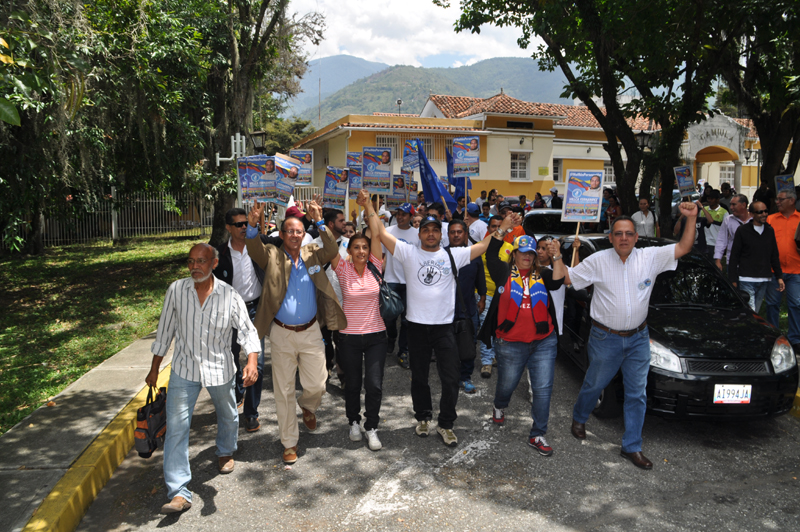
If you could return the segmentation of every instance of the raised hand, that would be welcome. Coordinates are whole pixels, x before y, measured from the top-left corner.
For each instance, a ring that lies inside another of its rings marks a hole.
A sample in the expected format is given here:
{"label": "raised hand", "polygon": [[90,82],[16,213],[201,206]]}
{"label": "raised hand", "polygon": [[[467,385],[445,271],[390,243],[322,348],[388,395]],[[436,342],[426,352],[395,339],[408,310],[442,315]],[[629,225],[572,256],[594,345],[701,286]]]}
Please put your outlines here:
{"label": "raised hand", "polygon": [[369,201],[369,194],[365,189],[361,189],[358,194],[356,201],[357,204],[363,207],[367,207],[366,206]]}
{"label": "raised hand", "polygon": [[546,248],[548,256],[552,258],[561,254],[561,243],[557,240],[552,240],[546,243]]}
{"label": "raised hand", "polygon": [[251,209],[248,214],[248,224],[253,227],[257,227],[259,223],[262,219],[264,213],[265,205],[257,201],[255,201]]}
{"label": "raised hand", "polygon": [[679,210],[682,215],[689,217],[696,217],[699,211],[698,206],[691,202],[682,202],[679,206]]}
{"label": "raised hand", "polygon": [[312,199],[316,204],[321,205],[323,204],[323,195],[321,194],[314,194]]}
{"label": "raised hand", "polygon": [[322,208],[317,202],[312,200],[312,201],[307,202],[306,207],[307,205],[307,210],[310,215],[315,222],[323,219],[322,216]]}

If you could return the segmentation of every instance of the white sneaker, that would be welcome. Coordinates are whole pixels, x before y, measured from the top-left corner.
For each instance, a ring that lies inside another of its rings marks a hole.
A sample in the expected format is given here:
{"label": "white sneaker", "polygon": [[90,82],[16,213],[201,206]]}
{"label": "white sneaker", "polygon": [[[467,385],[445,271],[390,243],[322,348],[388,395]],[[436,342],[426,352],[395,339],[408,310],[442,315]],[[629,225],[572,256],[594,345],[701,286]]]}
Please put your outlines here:
{"label": "white sneaker", "polygon": [[377,433],[377,429],[371,429],[366,431],[368,441],[368,445],[369,449],[373,451],[377,451],[381,449],[382,445],[378,437]]}
{"label": "white sneaker", "polygon": [[358,422],[354,422],[350,424],[349,437],[351,441],[357,442],[362,440],[362,432],[363,430]]}
{"label": "white sneaker", "polygon": [[437,426],[437,431],[442,438],[445,445],[449,447],[453,447],[457,446],[458,441],[456,436],[452,429],[445,429]]}

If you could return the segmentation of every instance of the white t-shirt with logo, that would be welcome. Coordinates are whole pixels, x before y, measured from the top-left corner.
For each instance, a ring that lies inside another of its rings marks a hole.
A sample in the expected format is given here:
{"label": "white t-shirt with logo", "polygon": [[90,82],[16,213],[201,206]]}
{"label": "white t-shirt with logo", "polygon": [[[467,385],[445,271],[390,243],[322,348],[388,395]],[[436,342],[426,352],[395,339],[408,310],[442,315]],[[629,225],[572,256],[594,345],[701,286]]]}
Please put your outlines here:
{"label": "white t-shirt with logo", "polygon": [[[449,257],[446,251],[441,247],[435,252],[429,252],[407,243],[398,241],[396,245],[393,258],[402,264],[406,282],[407,298],[406,316],[408,321],[419,324],[434,325],[452,323],[454,318],[456,292],[456,284]],[[463,268],[470,263],[470,247],[451,248],[452,254],[457,268]]]}
{"label": "white t-shirt with logo", "polygon": [[[397,260],[389,252],[383,245],[383,251],[386,258],[386,262],[384,274],[385,281],[389,283],[396,283],[405,284],[405,276],[402,266],[398,264]],[[396,225],[387,228],[387,232],[395,237],[398,241],[420,247],[419,230],[411,226],[407,229],[403,230]]]}

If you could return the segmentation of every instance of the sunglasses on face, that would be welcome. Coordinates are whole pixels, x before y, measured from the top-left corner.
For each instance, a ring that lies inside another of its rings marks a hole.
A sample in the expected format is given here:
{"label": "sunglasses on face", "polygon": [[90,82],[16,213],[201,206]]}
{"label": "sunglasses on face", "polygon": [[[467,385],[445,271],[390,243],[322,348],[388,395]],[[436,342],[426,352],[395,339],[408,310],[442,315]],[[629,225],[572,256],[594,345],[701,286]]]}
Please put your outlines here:
{"label": "sunglasses on face", "polygon": [[768,213],[768,210],[766,209],[762,210],[753,211],[754,214],[763,214]]}
{"label": "sunglasses on face", "polygon": [[240,222],[236,222],[228,225],[231,225],[237,228],[241,228],[246,226],[248,222],[246,221],[242,221]]}

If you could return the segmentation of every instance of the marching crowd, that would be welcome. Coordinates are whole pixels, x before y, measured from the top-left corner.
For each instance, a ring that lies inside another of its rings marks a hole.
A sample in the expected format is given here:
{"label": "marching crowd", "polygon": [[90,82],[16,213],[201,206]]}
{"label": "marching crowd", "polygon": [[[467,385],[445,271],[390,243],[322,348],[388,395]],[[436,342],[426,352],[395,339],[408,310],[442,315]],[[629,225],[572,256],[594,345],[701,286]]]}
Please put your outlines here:
{"label": "marching crowd", "polygon": [[[263,235],[264,205],[257,202],[249,212],[234,207],[225,215],[230,240],[217,248],[202,243],[192,246],[187,263],[191,277],[176,281],[168,288],[153,350],[154,358],[146,384],[156,386],[159,366],[173,339],[175,343],[167,402],[167,433],[164,445],[164,474],[170,500],[161,510],[165,513],[185,511],[191,504],[188,440],[193,409],[201,387],[207,388],[216,409],[218,466],[221,473],[233,471],[241,407],[245,431],[258,431],[264,356],[264,338],[269,336],[273,388],[284,464],[294,464],[298,458],[299,428],[296,405],[308,433],[317,430],[317,412],[329,378],[336,374],[343,385],[348,438],[376,451],[382,447],[378,434],[386,357],[397,352],[397,364],[411,371],[410,393],[418,437],[437,433],[447,447],[458,443],[455,427],[459,391],[473,394],[476,351],[480,355],[479,373],[484,379],[498,373],[490,419],[503,425],[510,400],[526,369],[530,384],[532,424],[527,443],[544,457],[554,453],[546,438],[558,340],[562,330],[565,287],[594,288],[588,349],[590,365],[574,406],[571,433],[580,440],[586,437],[585,424],[600,394],[621,369],[625,393],[621,455],[643,470],[653,465],[641,452],[646,380],[650,361],[647,309],[656,275],[677,268],[677,260],[696,246],[724,263],[731,280],[752,295],[755,309],[766,296],[769,316],[779,305],[782,290],[789,292],[790,342],[800,342],[800,292],[800,258],[793,240],[800,216],[794,209],[796,195],[782,191],[775,200],[779,212],[767,217],[768,208],[760,200],[749,205],[746,196],[732,194],[728,203],[732,215],[718,219],[714,191],[707,194],[708,203],[680,203],[675,245],[635,248],[639,235],[654,236],[657,226],[645,198],[634,216],[625,216],[611,196],[605,222],[613,248],[593,254],[573,267],[565,266],[559,241],[548,236],[537,240],[521,229],[525,210],[542,207],[543,197],[513,206],[494,190],[469,204],[461,197],[454,213],[439,203],[404,204],[391,213],[362,189],[356,201],[363,211],[347,221],[342,211],[320,207],[320,199],[289,209],[275,234]],[[404,310],[398,319],[382,319],[381,287],[384,283],[402,300]],[[435,425],[429,372],[433,361],[442,386]],[[712,243],[705,231],[712,226],[719,228]],[[296,397],[295,382],[298,375],[303,392]],[[551,208],[562,201],[553,190]],[[241,349],[247,354],[245,365],[240,364]]]}

